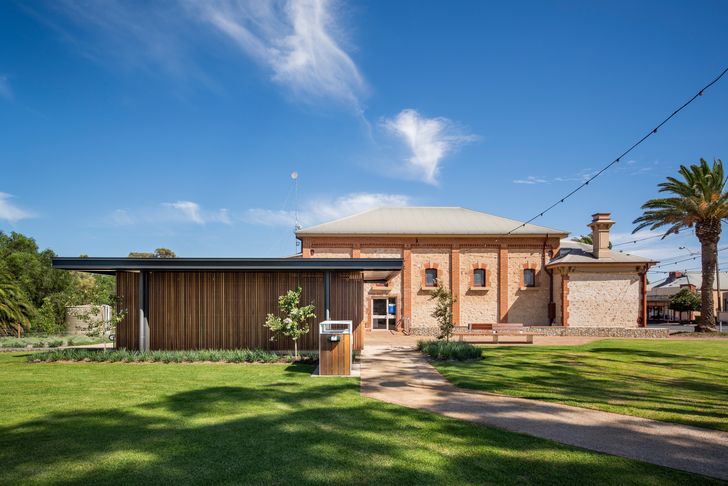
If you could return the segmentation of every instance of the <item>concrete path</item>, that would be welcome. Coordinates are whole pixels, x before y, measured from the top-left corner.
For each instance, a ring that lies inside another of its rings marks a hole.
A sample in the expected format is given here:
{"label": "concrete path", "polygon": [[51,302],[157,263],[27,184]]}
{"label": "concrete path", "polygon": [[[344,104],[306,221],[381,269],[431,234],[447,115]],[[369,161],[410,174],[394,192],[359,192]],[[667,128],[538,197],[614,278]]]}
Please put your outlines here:
{"label": "concrete path", "polygon": [[570,445],[718,478],[728,480],[728,433],[539,401],[505,396],[456,388],[442,377],[421,355],[410,347],[386,345],[373,346],[368,344],[361,356],[361,390],[363,395],[398,405],[432,411],[447,416],[543,438]]}

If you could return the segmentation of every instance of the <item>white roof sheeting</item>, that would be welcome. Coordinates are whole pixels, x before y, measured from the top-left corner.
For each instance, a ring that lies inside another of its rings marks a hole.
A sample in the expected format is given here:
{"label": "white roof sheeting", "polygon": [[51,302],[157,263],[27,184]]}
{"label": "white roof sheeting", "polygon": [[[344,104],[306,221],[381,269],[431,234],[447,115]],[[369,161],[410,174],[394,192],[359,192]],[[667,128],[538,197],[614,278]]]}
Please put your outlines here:
{"label": "white roof sheeting", "polygon": [[569,232],[531,224],[520,227],[523,222],[459,207],[382,207],[307,228],[298,231],[297,236],[332,235],[454,235],[477,236],[504,235],[517,228],[511,235],[518,236],[539,235],[566,236]]}

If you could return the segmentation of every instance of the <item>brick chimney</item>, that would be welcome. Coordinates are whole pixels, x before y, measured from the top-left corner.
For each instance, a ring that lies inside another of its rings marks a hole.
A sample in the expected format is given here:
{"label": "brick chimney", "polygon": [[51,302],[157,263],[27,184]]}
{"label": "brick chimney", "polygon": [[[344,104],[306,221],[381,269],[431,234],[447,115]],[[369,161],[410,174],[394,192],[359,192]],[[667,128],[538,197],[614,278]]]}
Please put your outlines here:
{"label": "brick chimney", "polygon": [[668,273],[668,280],[671,282],[676,280],[682,277],[683,275],[683,273],[678,271],[673,271]]}
{"label": "brick chimney", "polygon": [[592,230],[593,252],[594,255],[597,259],[610,256],[612,251],[609,248],[610,240],[609,235],[610,229],[615,223],[615,221],[611,220],[611,213],[596,213],[592,215],[592,221],[590,225],[588,225]]}

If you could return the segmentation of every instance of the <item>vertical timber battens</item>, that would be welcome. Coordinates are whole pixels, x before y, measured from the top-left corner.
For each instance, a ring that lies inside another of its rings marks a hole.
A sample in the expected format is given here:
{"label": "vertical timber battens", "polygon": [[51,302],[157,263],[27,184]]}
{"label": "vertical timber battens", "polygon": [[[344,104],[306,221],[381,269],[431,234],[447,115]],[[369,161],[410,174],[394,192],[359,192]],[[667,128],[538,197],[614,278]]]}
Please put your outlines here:
{"label": "vertical timber battens", "polygon": [[330,320],[331,316],[330,307],[331,309],[330,301],[331,271],[325,271],[324,274],[324,310],[325,320]]}
{"label": "vertical timber battens", "polygon": [[354,349],[361,350],[363,341],[362,324],[363,277],[361,272],[329,271],[329,304],[325,303],[324,272],[264,272],[156,271],[148,275],[145,307],[140,300],[141,273],[121,272],[117,273],[117,293],[123,300],[127,313],[118,330],[118,346],[130,349],[142,349],[138,338],[142,311],[147,325],[146,348],[158,350],[224,348],[259,348],[275,350],[289,350],[293,348],[292,340],[282,337],[271,342],[271,333],[263,325],[267,313],[278,313],[278,297],[299,285],[302,289],[301,304],[314,303],[318,317],[309,322],[310,332],[299,340],[299,350],[314,350],[318,348],[318,321],[323,320],[327,307],[332,320],[353,320]]}
{"label": "vertical timber battens", "polygon": [[140,351],[149,351],[149,331],[148,318],[149,312],[148,308],[149,296],[148,287],[149,275],[147,271],[141,271],[139,277],[139,289],[138,304],[139,308],[138,312],[139,320],[139,329],[138,333],[139,337],[138,342]]}

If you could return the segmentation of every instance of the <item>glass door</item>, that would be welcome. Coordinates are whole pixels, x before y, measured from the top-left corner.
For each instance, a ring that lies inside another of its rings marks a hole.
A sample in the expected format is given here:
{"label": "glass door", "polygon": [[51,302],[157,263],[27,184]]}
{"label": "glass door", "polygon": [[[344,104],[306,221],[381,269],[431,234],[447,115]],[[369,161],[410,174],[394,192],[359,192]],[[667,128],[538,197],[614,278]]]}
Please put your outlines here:
{"label": "glass door", "polygon": [[394,330],[396,325],[396,299],[392,298],[376,298],[372,300],[372,329],[377,330]]}

